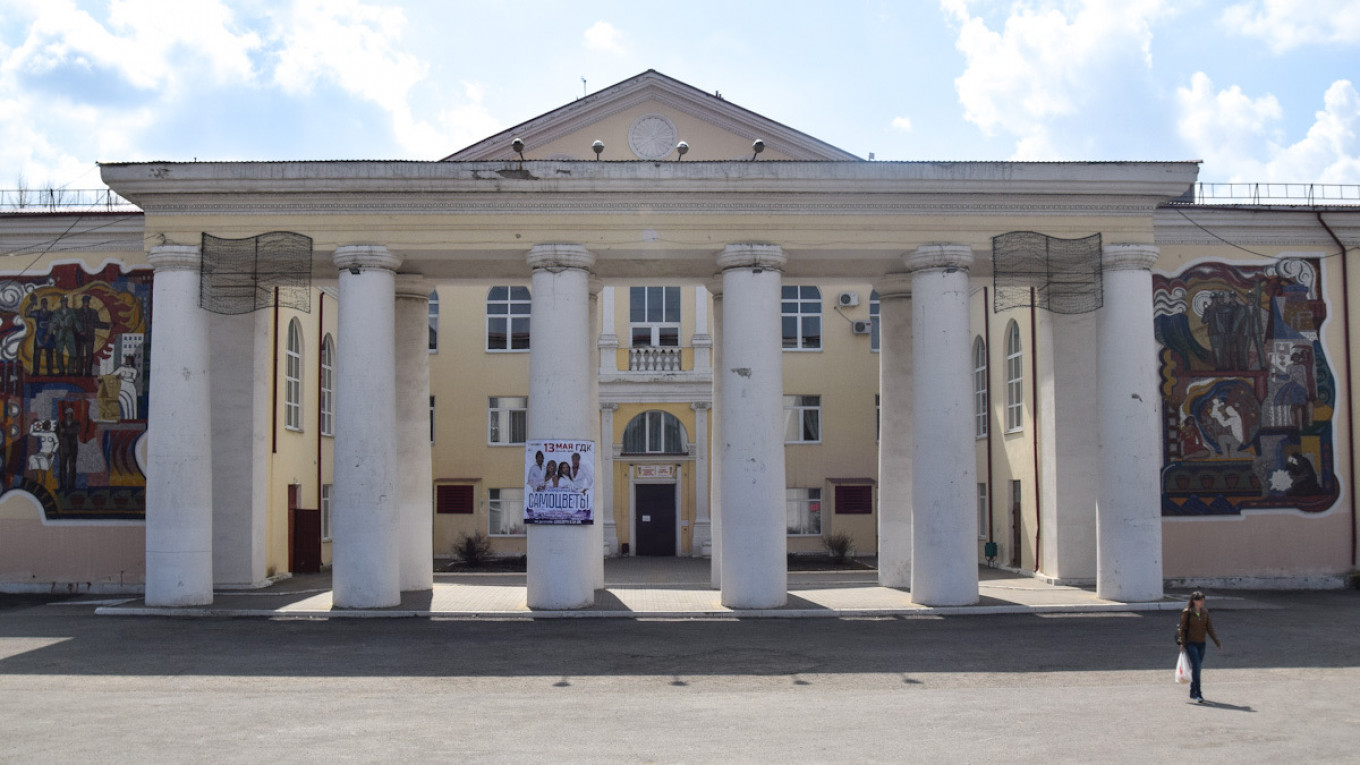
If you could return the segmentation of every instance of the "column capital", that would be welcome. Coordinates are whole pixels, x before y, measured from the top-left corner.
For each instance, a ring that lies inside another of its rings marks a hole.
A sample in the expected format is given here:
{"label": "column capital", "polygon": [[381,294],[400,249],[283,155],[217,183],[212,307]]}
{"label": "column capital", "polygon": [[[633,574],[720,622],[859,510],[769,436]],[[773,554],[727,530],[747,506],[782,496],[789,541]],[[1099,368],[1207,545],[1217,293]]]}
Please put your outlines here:
{"label": "column capital", "polygon": [[774,244],[741,243],[726,245],[724,249],[717,257],[718,268],[723,271],[739,268],[750,268],[754,270],[763,270],[782,271],[787,261],[787,257],[780,246]]}
{"label": "column capital", "polygon": [[199,271],[201,264],[201,258],[200,247],[196,245],[167,245],[153,246],[148,254],[148,260],[156,273],[181,270]]}
{"label": "column capital", "polygon": [[334,250],[333,261],[338,269],[354,272],[366,270],[383,270],[394,271],[401,265],[402,259],[391,253],[384,245],[358,244],[356,245],[341,245]]}
{"label": "column capital", "polygon": [[709,411],[712,407],[712,402],[708,401],[696,401],[689,404],[694,411]]}
{"label": "column capital", "polygon": [[874,284],[873,288],[878,294],[880,301],[894,299],[911,299],[912,289],[911,274],[902,272],[886,274]]}
{"label": "column capital", "polygon": [[419,274],[397,274],[395,280],[395,294],[397,298],[417,299],[428,301],[429,295],[433,290],[432,283]]}
{"label": "column capital", "polygon": [[588,292],[591,299],[598,299],[604,290],[605,284],[601,279],[597,278],[592,275],[588,282]]}
{"label": "column capital", "polygon": [[619,403],[608,402],[610,403],[601,403],[598,407],[604,412],[613,412],[619,409]]}
{"label": "column capital", "polygon": [[1122,243],[1107,245],[1103,248],[1102,259],[1102,266],[1104,270],[1150,270],[1159,255],[1159,247],[1149,244]]}
{"label": "column capital", "polygon": [[949,271],[962,270],[967,271],[972,265],[974,258],[971,246],[956,244],[927,244],[919,247],[914,253],[904,256],[904,261],[909,272],[939,269]]}
{"label": "column capital", "polygon": [[589,271],[596,261],[595,255],[582,245],[562,243],[535,244],[529,251],[526,257],[527,264],[534,269],[579,269]]}
{"label": "column capital", "polygon": [[721,272],[713,275],[706,281],[704,285],[707,291],[712,295],[714,299],[720,301],[723,296],[723,280]]}

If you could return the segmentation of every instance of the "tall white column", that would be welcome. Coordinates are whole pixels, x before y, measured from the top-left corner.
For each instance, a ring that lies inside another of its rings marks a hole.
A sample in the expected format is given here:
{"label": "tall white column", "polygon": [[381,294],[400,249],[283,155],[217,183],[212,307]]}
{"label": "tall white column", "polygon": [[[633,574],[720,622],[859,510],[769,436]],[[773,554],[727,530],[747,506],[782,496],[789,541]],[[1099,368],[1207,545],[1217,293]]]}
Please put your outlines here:
{"label": "tall white column", "polygon": [[722,395],[723,441],[721,445],[723,499],[721,604],[731,608],[771,608],[783,606],[787,599],[787,558],[780,291],[785,256],[778,245],[739,244],[727,246],[717,260],[723,276],[725,326],[740,330],[722,332]]}
{"label": "tall white column", "polygon": [[[599,503],[599,494],[597,489],[595,493],[596,502],[594,523],[588,527],[592,537],[593,552],[591,560],[592,589],[603,589],[605,585],[604,570],[604,558],[608,553],[603,516],[612,512],[608,507]],[[588,388],[589,422],[591,426],[590,437],[596,444],[592,468],[597,484],[604,479],[603,464],[604,448],[599,411],[599,373],[592,373]],[[591,338],[600,337],[600,297],[603,287],[602,282],[592,278],[589,282],[589,329]],[[600,368],[603,350],[598,342],[590,342],[589,370],[596,370]]]}
{"label": "tall white column", "polygon": [[1099,460],[1101,481],[1097,519],[1097,590],[1099,597],[1122,602],[1159,600],[1163,595],[1160,474],[1161,456],[1159,429],[1161,413],[1157,389],[1156,350],[1153,328],[1153,296],[1150,270],[1159,252],[1153,245],[1118,244],[1105,247],[1103,262],[1104,304],[1100,317],[1098,361],[1101,447]]}
{"label": "tall white column", "polygon": [[713,297],[713,324],[715,338],[712,347],[713,354],[712,399],[713,408],[711,414],[709,506],[711,529],[710,585],[714,589],[721,589],[722,553],[721,513],[722,503],[722,470],[723,458],[720,446],[724,443],[722,433],[722,375],[715,372],[722,369],[723,360],[722,351],[723,304],[722,277],[720,272],[708,281],[707,290]]}
{"label": "tall white column", "polygon": [[618,371],[617,350],[619,346],[619,341],[615,328],[615,288],[611,286],[604,286],[599,296],[601,331],[597,345],[599,357],[599,370],[602,375],[615,375]]}
{"label": "tall white column", "polygon": [[419,275],[398,274],[395,281],[395,392],[399,511],[399,550],[400,590],[405,591],[425,591],[433,588],[433,542],[432,475],[429,396],[429,296],[432,286]]}
{"label": "tall white column", "polygon": [[145,603],[154,606],[187,606],[211,604],[213,600],[212,521],[212,453],[209,396],[210,351],[208,313],[199,307],[200,252],[197,246],[165,245],[153,247],[147,258],[154,269],[151,374],[149,394],[145,540],[146,544]]}
{"label": "tall white column", "polygon": [[923,246],[905,260],[911,274],[913,350],[913,472],[925,478],[912,483],[912,514],[911,595],[914,603],[935,606],[975,604],[979,599],[975,479],[976,475],[971,375],[972,371],[968,308],[968,271],[973,259],[970,246],[941,244]]}
{"label": "tall white column", "polygon": [[270,424],[272,398],[270,383],[273,365],[272,316],[268,310],[236,315],[209,315],[213,369],[210,375],[213,460],[213,577],[217,586],[261,586],[268,581],[267,541],[268,531]]}
{"label": "tall white column", "polygon": [[[535,244],[526,258],[532,270],[532,293],[528,439],[590,440],[596,431],[591,420],[596,419],[590,388],[595,384],[595,370],[591,369],[590,270],[596,258],[582,246],[566,244]],[[602,555],[602,543],[588,526],[529,526],[527,534],[527,603],[530,608],[551,609],[585,608],[594,603],[594,559]]]}
{"label": "tall white column", "polygon": [[696,374],[711,374],[713,370],[713,337],[709,334],[708,323],[708,302],[709,292],[703,285],[697,285],[695,289],[695,328],[691,343],[694,355],[693,369]]}
{"label": "tall white column", "polygon": [[332,538],[333,542],[333,603],[338,608],[371,608],[400,604],[399,519],[395,386],[395,270],[402,260],[380,245],[348,245],[337,248],[332,259],[339,270]]}
{"label": "tall white column", "polygon": [[879,295],[880,365],[878,533],[879,584],[886,587],[907,588],[911,586],[912,538],[913,417],[911,278],[908,274],[889,274],[875,286]]}
{"label": "tall white column", "polygon": [[695,413],[695,455],[694,472],[695,520],[691,534],[691,557],[702,557],[712,554],[712,544],[711,523],[709,511],[709,440],[708,417],[711,406],[710,402],[692,402],[691,407]]}
{"label": "tall white column", "polygon": [[601,469],[596,475],[595,480],[597,508],[597,522],[604,525],[604,543],[606,554],[613,556],[619,553],[620,545],[617,533],[614,494],[614,478],[615,464],[613,448],[614,414],[618,407],[616,403],[600,404],[601,434],[599,449]]}

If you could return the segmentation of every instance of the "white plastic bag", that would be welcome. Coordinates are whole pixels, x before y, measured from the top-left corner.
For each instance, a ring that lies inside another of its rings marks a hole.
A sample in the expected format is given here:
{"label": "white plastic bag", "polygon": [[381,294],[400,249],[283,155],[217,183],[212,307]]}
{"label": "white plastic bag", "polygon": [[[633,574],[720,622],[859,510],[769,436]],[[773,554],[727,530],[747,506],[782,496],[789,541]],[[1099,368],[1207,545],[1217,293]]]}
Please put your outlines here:
{"label": "white plastic bag", "polygon": [[1180,651],[1179,658],[1176,666],[1175,677],[1175,681],[1179,684],[1187,684],[1191,682],[1192,669],[1187,655],[1185,651]]}

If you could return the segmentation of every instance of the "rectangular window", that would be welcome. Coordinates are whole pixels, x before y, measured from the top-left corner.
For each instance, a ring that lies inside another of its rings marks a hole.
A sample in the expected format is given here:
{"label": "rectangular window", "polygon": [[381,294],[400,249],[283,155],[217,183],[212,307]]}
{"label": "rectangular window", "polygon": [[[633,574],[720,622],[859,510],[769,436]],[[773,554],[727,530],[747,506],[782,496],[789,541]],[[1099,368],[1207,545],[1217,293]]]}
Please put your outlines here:
{"label": "rectangular window", "polygon": [[858,514],[873,514],[873,487],[869,485],[836,485],[835,490],[835,513],[839,515]]}
{"label": "rectangular window", "polygon": [[490,397],[489,402],[488,427],[488,444],[524,444],[527,433],[527,397]]}
{"label": "rectangular window", "polygon": [[455,484],[436,486],[435,511],[439,514],[472,514],[474,510],[474,489],[473,485]]}
{"label": "rectangular window", "polygon": [[793,395],[784,397],[785,427],[785,443],[821,443],[820,422],[820,396]]}
{"label": "rectangular window", "polygon": [[438,292],[433,290],[429,295],[428,302],[429,340],[428,348],[429,352],[433,353],[437,352],[438,348],[439,316],[440,310]]}
{"label": "rectangular window", "polygon": [[496,286],[489,289],[486,303],[487,329],[486,350],[491,351],[527,351],[530,346],[530,322],[531,304],[529,288],[520,286]]}
{"label": "rectangular window", "polygon": [[332,533],[331,529],[332,511],[332,484],[323,484],[321,487],[320,506],[321,522],[321,533],[323,541],[330,541]]}
{"label": "rectangular window", "polygon": [[631,347],[679,347],[681,311],[681,295],[679,287],[630,287]]}
{"label": "rectangular window", "polygon": [[815,286],[786,286],[781,287],[781,323],[783,339],[783,349],[788,350],[821,350],[821,306],[820,289]]}
{"label": "rectangular window", "polygon": [[494,488],[488,490],[489,536],[522,536],[526,533],[523,518],[523,490],[518,488]]}
{"label": "rectangular window", "polygon": [[987,539],[988,523],[988,496],[986,483],[977,483],[977,490],[978,539]]}
{"label": "rectangular window", "polygon": [[787,488],[786,495],[787,535],[802,536],[821,535],[821,488]]}

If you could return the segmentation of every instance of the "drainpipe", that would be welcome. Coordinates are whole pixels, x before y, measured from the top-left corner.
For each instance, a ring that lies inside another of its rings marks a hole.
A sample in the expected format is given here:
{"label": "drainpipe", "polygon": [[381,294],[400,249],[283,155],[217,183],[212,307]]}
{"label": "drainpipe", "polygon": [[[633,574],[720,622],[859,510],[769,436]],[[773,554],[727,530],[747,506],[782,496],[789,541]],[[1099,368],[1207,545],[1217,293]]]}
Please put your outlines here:
{"label": "drainpipe", "polygon": [[1351,491],[1350,541],[1352,570],[1360,566],[1360,560],[1357,560],[1357,507],[1355,495],[1355,458],[1354,411],[1352,407],[1354,403],[1352,365],[1347,257],[1347,248],[1325,221],[1321,211],[1315,211],[1316,218],[1338,246],[1339,251],[1343,289],[1342,310],[1346,388],[1347,392],[1347,412],[1352,421],[1352,427],[1347,427],[1348,453],[1348,481]]}
{"label": "drainpipe", "polygon": [[1037,328],[1036,289],[1031,286],[1030,293],[1031,398],[1032,402],[1033,436],[1032,444],[1034,471],[1034,485],[1036,514],[1035,537],[1035,557],[1034,570],[1039,573],[1041,566],[1042,514],[1040,458],[1039,408],[1037,394],[1038,385]]}
{"label": "drainpipe", "polygon": [[[993,483],[993,424],[990,419],[993,399],[990,383],[991,377],[991,364],[987,362],[984,383],[987,404],[986,413],[987,420],[986,441],[986,463],[987,507],[987,542],[994,542],[993,523],[994,488]],[[988,288],[983,287],[983,329],[986,358],[990,361],[992,350],[990,335],[990,322]]]}
{"label": "drainpipe", "polygon": [[277,454],[278,448],[277,406],[278,400],[278,346],[280,317],[279,298],[279,287],[274,287],[274,298],[273,323],[271,343],[272,350],[271,413],[270,417],[271,425],[271,453]]}

